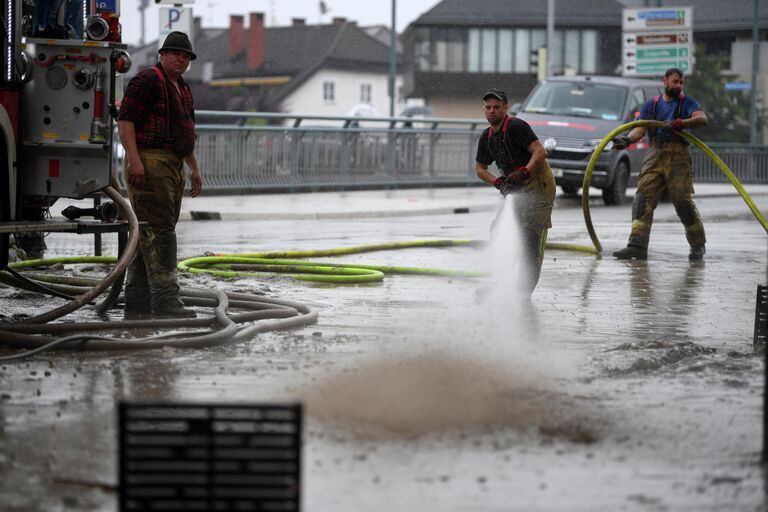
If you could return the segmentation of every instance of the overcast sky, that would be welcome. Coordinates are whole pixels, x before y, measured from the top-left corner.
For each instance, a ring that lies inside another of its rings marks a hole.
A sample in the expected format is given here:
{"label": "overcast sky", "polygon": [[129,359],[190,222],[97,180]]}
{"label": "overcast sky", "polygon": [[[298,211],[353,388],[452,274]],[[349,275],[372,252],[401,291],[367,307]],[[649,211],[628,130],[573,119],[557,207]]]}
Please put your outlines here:
{"label": "overcast sky", "polygon": [[[308,24],[317,24],[320,20],[319,0],[195,0],[189,4],[193,9],[194,16],[202,17],[204,27],[228,27],[230,14],[241,14],[247,16],[251,12],[264,12],[267,26],[282,26],[290,24],[292,18],[305,18]],[[323,22],[330,22],[332,17],[344,17],[350,20],[357,21],[359,25],[390,25],[392,0],[324,0],[329,12],[322,18]],[[139,10],[140,0],[120,0],[123,43],[138,44],[141,31]],[[397,0],[396,11],[397,32],[402,32],[407,25],[437,4],[440,0]],[[145,12],[146,20],[146,42],[156,40],[158,33],[158,12],[160,5],[150,0]]]}

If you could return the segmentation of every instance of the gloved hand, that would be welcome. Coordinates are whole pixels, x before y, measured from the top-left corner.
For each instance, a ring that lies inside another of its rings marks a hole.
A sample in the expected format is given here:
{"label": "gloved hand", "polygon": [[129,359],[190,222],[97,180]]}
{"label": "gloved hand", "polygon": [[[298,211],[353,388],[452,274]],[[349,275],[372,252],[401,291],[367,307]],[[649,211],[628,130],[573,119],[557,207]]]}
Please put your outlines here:
{"label": "gloved hand", "polygon": [[530,172],[527,167],[515,167],[511,173],[506,177],[507,193],[517,192],[522,189],[527,183],[531,177]]}
{"label": "gloved hand", "polygon": [[502,196],[506,196],[509,192],[507,180],[505,177],[499,177],[494,181],[494,185],[499,191]]}
{"label": "gloved hand", "polygon": [[683,130],[683,120],[679,118],[676,119],[668,121],[666,121],[664,125],[664,128],[674,131],[679,131]]}
{"label": "gloved hand", "polygon": [[627,136],[617,136],[612,139],[613,147],[614,150],[620,150],[625,149],[632,143],[631,139]]}

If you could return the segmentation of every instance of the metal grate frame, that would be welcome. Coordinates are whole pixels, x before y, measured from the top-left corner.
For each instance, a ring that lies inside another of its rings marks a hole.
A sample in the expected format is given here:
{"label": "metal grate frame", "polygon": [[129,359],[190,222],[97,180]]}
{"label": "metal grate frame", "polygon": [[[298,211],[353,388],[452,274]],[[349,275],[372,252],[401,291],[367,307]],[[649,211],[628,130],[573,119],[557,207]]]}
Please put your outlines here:
{"label": "metal grate frame", "polygon": [[119,511],[126,511],[299,511],[300,503],[302,409],[301,404],[279,405],[238,404],[234,405],[147,403],[124,403],[119,403]]}

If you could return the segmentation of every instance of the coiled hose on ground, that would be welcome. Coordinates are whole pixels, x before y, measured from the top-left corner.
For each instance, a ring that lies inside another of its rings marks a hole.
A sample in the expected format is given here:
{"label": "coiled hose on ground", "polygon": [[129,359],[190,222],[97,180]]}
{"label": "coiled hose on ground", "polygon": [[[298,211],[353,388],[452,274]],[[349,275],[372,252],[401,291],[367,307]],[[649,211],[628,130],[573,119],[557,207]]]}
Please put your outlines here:
{"label": "coiled hose on ground", "polygon": [[[186,348],[206,347],[244,340],[258,333],[312,324],[317,321],[317,313],[296,302],[250,294],[221,292],[188,288],[182,288],[181,293],[186,305],[214,307],[214,315],[195,319],[145,319],[114,321],[49,323],[92,302],[114,283],[119,283],[138,247],[139,225],[135,215],[126,200],[113,187],[106,187],[105,192],[128,216],[130,236],[122,257],[81,257],[23,261],[10,264],[13,273],[0,272],[0,281],[17,287],[47,292],[59,296],[71,297],[69,302],[45,313],[13,322],[0,322],[0,343],[27,350],[23,353],[0,357],[0,361],[16,360],[56,347],[104,350],[130,350],[163,347]],[[109,263],[115,265],[104,279],[90,279],[36,274],[30,279],[14,275],[17,269],[69,263]],[[209,329],[198,333],[185,332],[138,338],[119,338],[87,333],[94,331],[171,328],[186,329],[191,327]],[[103,314],[102,306],[115,300],[117,293],[110,293],[115,297],[96,305],[98,313]],[[230,308],[247,310],[241,313],[229,313]],[[52,335],[75,333],[60,338]]]}
{"label": "coiled hose on ground", "polygon": [[[602,247],[595,231],[589,206],[589,189],[594,169],[600,155],[608,143],[619,134],[637,127],[656,128],[664,127],[664,123],[660,121],[642,120],[627,123],[618,127],[605,136],[595,149],[587,165],[582,186],[582,206],[586,225],[596,253],[602,252]],[[684,131],[678,133],[699,148],[711,159],[730,181],[763,228],[768,232],[768,221],[759,210],[743,186],[728,167],[710,148],[694,135]]]}

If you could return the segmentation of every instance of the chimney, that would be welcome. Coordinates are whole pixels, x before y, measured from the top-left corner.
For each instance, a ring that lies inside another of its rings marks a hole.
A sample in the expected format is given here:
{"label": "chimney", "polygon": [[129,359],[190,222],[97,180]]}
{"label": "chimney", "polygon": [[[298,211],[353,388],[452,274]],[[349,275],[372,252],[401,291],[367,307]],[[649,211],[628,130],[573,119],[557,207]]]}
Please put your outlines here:
{"label": "chimney", "polygon": [[298,27],[305,26],[306,24],[306,19],[304,18],[292,18],[292,26],[294,27]]}
{"label": "chimney", "polygon": [[344,17],[333,17],[332,19],[332,23],[335,25],[342,24],[346,22],[346,18]]}
{"label": "chimney", "polygon": [[232,58],[241,52],[244,48],[245,43],[244,24],[244,17],[240,15],[230,15],[229,42],[229,57]]}
{"label": "chimney", "polygon": [[264,13],[255,12],[250,14],[250,19],[249,38],[247,60],[247,68],[253,70],[258,68],[263,64],[265,55],[265,47],[264,49],[265,38]]}

